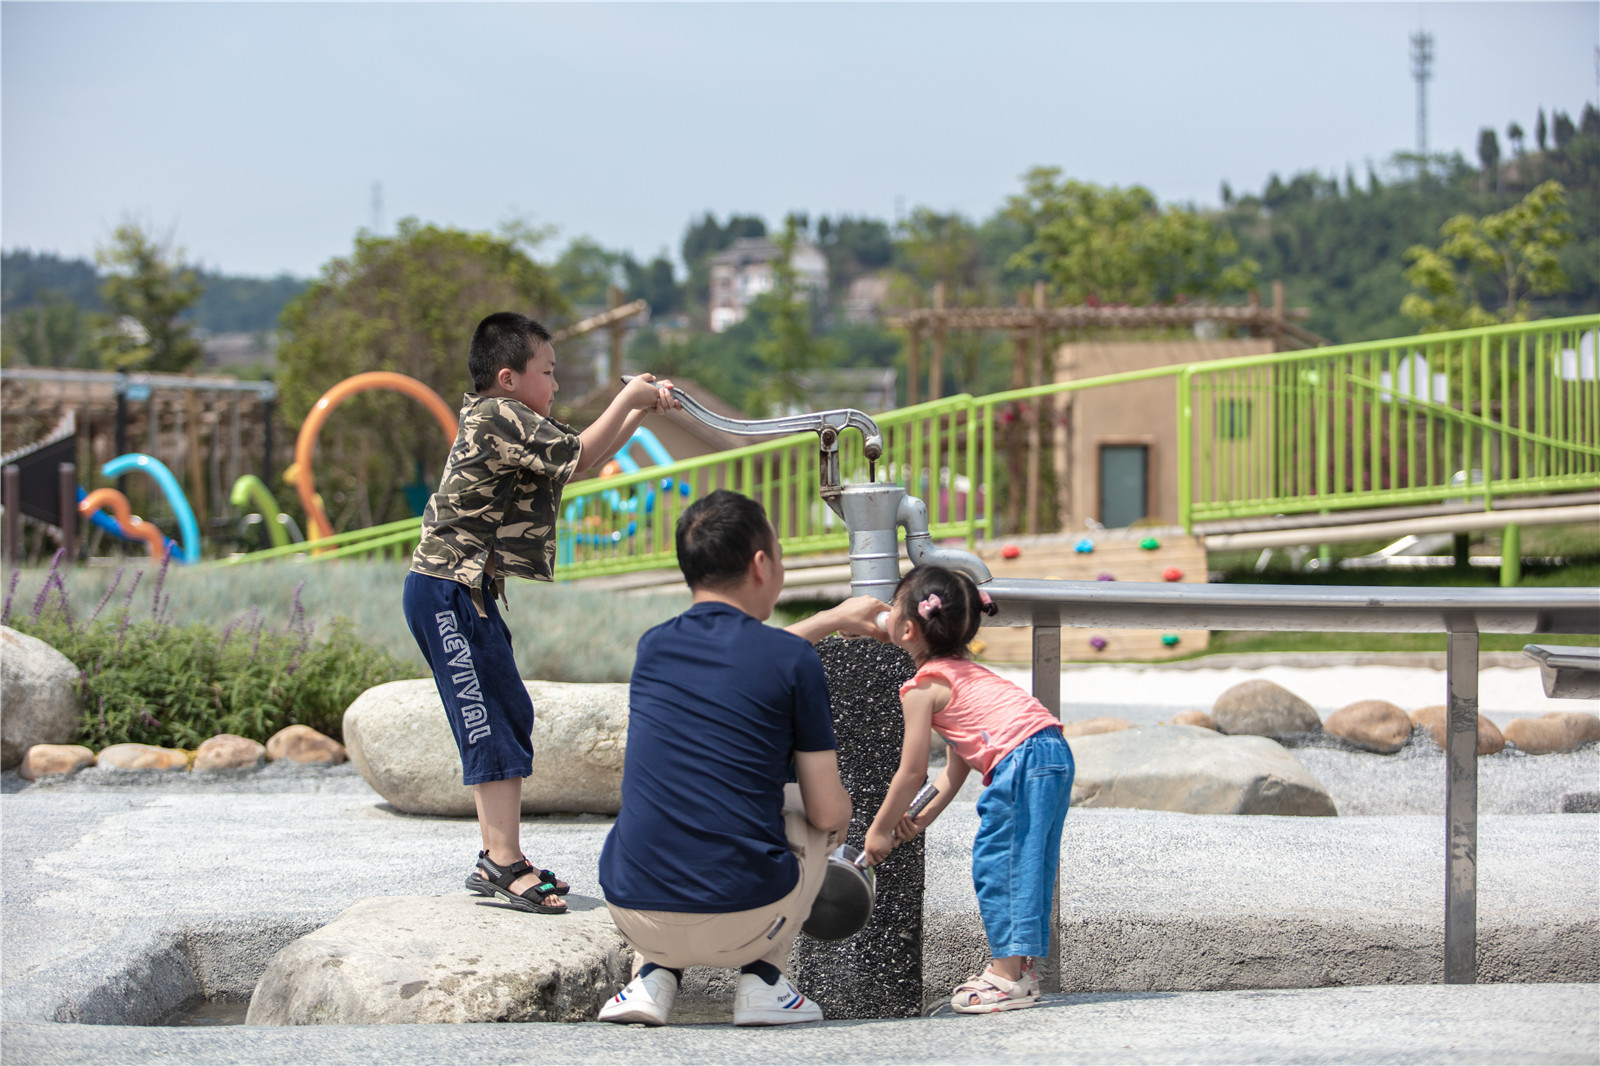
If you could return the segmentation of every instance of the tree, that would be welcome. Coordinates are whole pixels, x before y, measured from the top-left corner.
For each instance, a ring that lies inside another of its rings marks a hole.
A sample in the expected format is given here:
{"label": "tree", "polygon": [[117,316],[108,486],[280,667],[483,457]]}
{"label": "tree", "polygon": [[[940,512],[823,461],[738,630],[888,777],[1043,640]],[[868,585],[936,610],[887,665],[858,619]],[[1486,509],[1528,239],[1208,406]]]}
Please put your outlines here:
{"label": "tree", "polygon": [[1579,132],[1586,137],[1600,138],[1600,111],[1593,103],[1586,103],[1581,114]]}
{"label": "tree", "polygon": [[[1563,186],[1549,180],[1532,190],[1521,202],[1507,210],[1478,219],[1464,213],[1450,218],[1440,230],[1445,238],[1437,250],[1419,244],[1407,250],[1405,278],[1414,287],[1401,304],[1401,312],[1423,324],[1424,331],[1448,330],[1530,319],[1529,297],[1563,291],[1569,283],[1557,257],[1557,250],[1574,239]],[[1487,310],[1480,302],[1481,290],[1493,292],[1499,309]]]}
{"label": "tree", "polygon": [[635,260],[629,255],[623,254],[622,261],[627,296],[631,299],[644,299],[650,306],[652,316],[671,314],[683,308],[683,288],[677,282],[673,265],[664,252],[646,264]]}
{"label": "tree", "polygon": [[98,360],[93,346],[90,316],[84,313],[77,304],[54,292],[45,292],[40,303],[7,313],[0,328],[0,347],[6,367],[19,364],[37,367],[98,367]]}
{"label": "tree", "polygon": [[[406,217],[393,236],[357,235],[353,254],[330,261],[315,281],[285,309],[278,357],[283,413],[290,425],[299,424],[312,405],[331,386],[359,372],[385,370],[406,374],[430,386],[453,410],[472,385],[464,362],[475,325],[490,313],[514,308],[544,321],[571,313],[551,271],[531,259],[519,234],[491,234],[436,227]],[[317,454],[337,464],[317,471],[316,480],[336,529],[353,521],[369,524],[406,516],[401,482],[426,467],[436,473],[448,447],[432,417],[419,404],[390,393],[365,392],[347,400],[323,430]],[[341,521],[338,494],[346,495]]]}
{"label": "tree", "polygon": [[606,304],[608,287],[622,280],[622,255],[603,248],[595,241],[585,235],[574,239],[557,259],[551,269],[556,284],[567,301],[578,306],[602,306]]}
{"label": "tree", "polygon": [[1171,301],[1180,296],[1213,296],[1248,288],[1258,268],[1255,262],[1240,256],[1237,242],[1227,228],[1189,208],[1160,207],[1152,194],[1142,187],[1106,188],[1061,178],[1057,168],[1036,168],[1025,175],[1025,193],[1009,198],[1008,213],[1024,224],[1033,239],[1012,258],[1015,266],[1039,268],[1048,277],[1058,297],[1069,303],[1097,301],[1122,305]]}
{"label": "tree", "polygon": [[1544,109],[1542,107],[1538,110],[1535,128],[1536,143],[1540,152],[1544,152],[1547,146],[1548,130]]}
{"label": "tree", "polygon": [[1485,191],[1499,189],[1499,163],[1501,156],[1497,135],[1492,128],[1484,127],[1480,132],[1477,152],[1481,164]]}
{"label": "tree", "polygon": [[1554,111],[1552,117],[1553,135],[1555,148],[1559,152],[1564,151],[1576,135],[1576,128],[1567,113],[1559,111]]}
{"label": "tree", "polygon": [[1524,155],[1524,145],[1525,133],[1519,123],[1512,121],[1507,128],[1507,139],[1511,144],[1514,156],[1520,157]]}
{"label": "tree", "polygon": [[181,266],[182,250],[174,247],[170,236],[157,240],[136,222],[126,221],[114,231],[111,241],[96,249],[96,262],[108,272],[100,291],[110,316],[98,340],[103,365],[118,369],[136,369],[161,372],[182,372],[198,361],[202,354],[200,345],[190,335],[190,325],[179,317],[199,300],[204,290],[194,271]]}
{"label": "tree", "polygon": [[792,405],[805,410],[805,390],[803,377],[807,371],[836,363],[840,354],[837,344],[813,336],[814,309],[808,295],[801,291],[791,261],[804,227],[804,217],[791,214],[786,218],[783,232],[774,240],[780,254],[773,263],[774,285],[772,290],[757,297],[754,302],[768,321],[770,331],[754,344],[755,352],[767,370],[765,383],[753,393],[749,406],[770,412],[780,412]]}

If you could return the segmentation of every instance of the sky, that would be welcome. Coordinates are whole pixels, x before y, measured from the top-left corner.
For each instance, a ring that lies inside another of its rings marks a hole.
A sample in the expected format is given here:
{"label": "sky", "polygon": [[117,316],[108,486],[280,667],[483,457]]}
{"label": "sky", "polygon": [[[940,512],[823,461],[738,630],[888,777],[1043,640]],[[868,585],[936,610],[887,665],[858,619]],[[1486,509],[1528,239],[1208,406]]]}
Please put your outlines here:
{"label": "sky", "polygon": [[1538,108],[1579,115],[1600,79],[1600,3],[620,4],[42,3],[0,2],[0,247],[88,258],[124,218],[171,236],[188,260],[228,274],[314,276],[366,227],[389,233],[401,216],[469,230],[494,230],[512,218],[557,228],[543,259],[579,235],[642,258],[676,251],[692,218],[754,212],[774,224],[790,210],[885,219],[920,205],[981,220],[1000,208],[1029,168],[1044,164],[1096,185],[1144,185],[1164,202],[1216,205],[1223,180],[1237,191],[1259,191],[1273,172],[1357,173],[1416,147],[1416,98],[1408,38],[1421,27],[1434,35],[1434,76],[1427,89],[1429,148],[1475,158],[1479,128],[1521,125],[1531,146]]}

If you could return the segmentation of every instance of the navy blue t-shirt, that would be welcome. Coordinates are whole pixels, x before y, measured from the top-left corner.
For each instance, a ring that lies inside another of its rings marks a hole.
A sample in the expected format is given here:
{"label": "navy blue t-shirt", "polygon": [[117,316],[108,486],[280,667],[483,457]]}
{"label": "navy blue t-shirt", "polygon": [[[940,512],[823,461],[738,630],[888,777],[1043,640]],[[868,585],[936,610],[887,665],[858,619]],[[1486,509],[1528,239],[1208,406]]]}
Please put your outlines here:
{"label": "navy blue t-shirt", "polygon": [[639,641],[630,690],[630,710],[620,812],[600,856],[599,877],[608,902],[630,909],[723,914],[769,905],[791,892],[798,880],[798,866],[788,847],[781,808],[793,751],[835,750],[826,678],[816,650],[803,639],[763,623],[729,604],[702,603],[647,632]]}

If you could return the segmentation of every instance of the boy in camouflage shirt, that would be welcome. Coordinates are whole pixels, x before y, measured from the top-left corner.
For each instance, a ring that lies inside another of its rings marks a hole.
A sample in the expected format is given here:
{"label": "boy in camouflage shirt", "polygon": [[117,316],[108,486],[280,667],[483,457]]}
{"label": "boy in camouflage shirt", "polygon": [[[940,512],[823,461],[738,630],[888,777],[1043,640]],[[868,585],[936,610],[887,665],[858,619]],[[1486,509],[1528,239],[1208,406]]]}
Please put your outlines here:
{"label": "boy in camouflage shirt", "polygon": [[407,621],[433,672],[463,764],[463,783],[473,787],[483,847],[466,887],[533,913],[564,913],[567,884],[528,863],[520,848],[521,782],[531,772],[533,707],[513,658],[510,633],[497,607],[506,574],[550,582],[556,557],[555,527],[564,484],[579,470],[601,465],[630,438],[647,413],[673,408],[669,383],[641,373],[622,389],[595,423],[580,433],[550,417],[556,391],[555,358],[549,332],[535,320],[506,311],[485,318],[474,331],[467,362],[475,391],[464,396],[457,434],[438,487],[425,509],[422,534],[402,596]]}

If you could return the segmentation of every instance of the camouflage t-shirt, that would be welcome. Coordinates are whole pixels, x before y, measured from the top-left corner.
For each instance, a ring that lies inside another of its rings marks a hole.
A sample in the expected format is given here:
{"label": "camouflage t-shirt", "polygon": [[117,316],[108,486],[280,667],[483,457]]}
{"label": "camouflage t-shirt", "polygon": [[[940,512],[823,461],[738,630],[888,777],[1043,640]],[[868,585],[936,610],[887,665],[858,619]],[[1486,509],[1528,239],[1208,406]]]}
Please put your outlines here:
{"label": "camouflage t-shirt", "polygon": [[506,397],[485,398],[469,393],[463,398],[457,436],[445,464],[438,491],[432,495],[424,513],[422,537],[412,561],[412,571],[479,587],[492,548],[497,556],[495,574],[551,581],[556,558],[556,523],[563,487],[576,471],[581,449],[578,433],[558,421],[541,416],[521,403]]}

